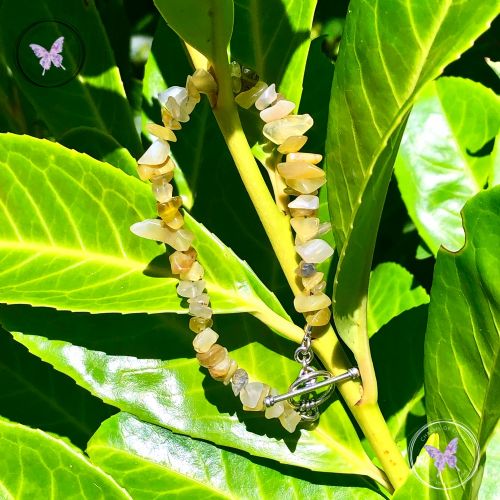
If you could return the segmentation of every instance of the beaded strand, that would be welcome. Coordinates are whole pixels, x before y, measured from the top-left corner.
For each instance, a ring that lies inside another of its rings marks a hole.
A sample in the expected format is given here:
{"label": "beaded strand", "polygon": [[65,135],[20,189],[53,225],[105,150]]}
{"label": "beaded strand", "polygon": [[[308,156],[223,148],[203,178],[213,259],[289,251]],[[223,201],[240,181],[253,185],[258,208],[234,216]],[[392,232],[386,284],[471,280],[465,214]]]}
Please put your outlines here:
{"label": "beaded strand", "polygon": [[[171,87],[158,95],[163,125],[148,124],[147,129],[156,139],[138,161],[138,174],[143,181],[150,181],[160,219],[149,219],[133,224],[130,229],[135,234],[145,238],[163,242],[175,250],[169,257],[172,274],[179,275],[177,294],[188,300],[190,317],[189,328],[196,334],[192,344],[200,365],[207,368],[212,378],[232,387],[234,395],[239,397],[245,411],[265,411],[265,418],[277,418],[288,432],[294,432],[302,417],[286,400],[267,408],[264,403],[265,397],[278,395],[278,391],[263,383],[249,380],[248,373],[231,358],[226,348],[217,343],[219,336],[213,329],[212,311],[204,279],[204,269],[197,259],[197,252],[192,246],[195,236],[190,230],[183,228],[184,220],[181,211],[182,197],[173,195],[172,181],[175,165],[170,156],[170,142],[177,141],[173,130],[180,130],[199,101],[201,92],[212,98],[217,92],[217,84],[209,72],[198,69],[192,76],[188,76],[185,87]],[[329,322],[331,301],[323,292],[326,285],[323,274],[317,271],[315,265],[333,255],[333,249],[325,242],[317,237],[329,230],[329,225],[321,224],[316,216],[319,205],[317,189],[325,183],[325,174],[317,165],[322,159],[321,155],[299,152],[308,139],[303,134],[313,125],[310,115],[290,115],[296,105],[277,94],[274,84],[268,86],[249,70],[232,62],[232,80],[237,104],[248,109],[255,104],[264,123],[263,134],[278,146],[278,152],[287,155],[286,162],[278,164],[278,171],[288,186],[287,193],[297,197],[288,204],[292,218],[291,224],[296,233],[295,240],[296,250],[302,259],[297,269],[304,288],[303,294],[294,299],[296,311],[305,313],[307,323],[311,326],[322,326]]]}

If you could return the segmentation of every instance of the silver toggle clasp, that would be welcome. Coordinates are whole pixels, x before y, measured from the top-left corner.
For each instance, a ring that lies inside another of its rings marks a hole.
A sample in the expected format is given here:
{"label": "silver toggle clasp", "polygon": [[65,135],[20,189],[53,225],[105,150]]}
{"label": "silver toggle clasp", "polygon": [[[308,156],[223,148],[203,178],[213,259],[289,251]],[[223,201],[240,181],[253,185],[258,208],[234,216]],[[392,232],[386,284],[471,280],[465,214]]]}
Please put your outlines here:
{"label": "silver toggle clasp", "polygon": [[[301,413],[303,420],[310,421],[315,421],[319,415],[317,409],[318,406],[328,399],[336,384],[348,380],[359,378],[359,372],[356,367],[352,367],[348,371],[337,376],[332,376],[328,371],[322,370],[315,370],[311,368],[303,371],[290,387],[288,392],[280,395],[272,396],[267,396],[264,400],[265,407],[270,407],[278,403],[286,400]],[[315,396],[311,394],[322,388],[328,389]]]}

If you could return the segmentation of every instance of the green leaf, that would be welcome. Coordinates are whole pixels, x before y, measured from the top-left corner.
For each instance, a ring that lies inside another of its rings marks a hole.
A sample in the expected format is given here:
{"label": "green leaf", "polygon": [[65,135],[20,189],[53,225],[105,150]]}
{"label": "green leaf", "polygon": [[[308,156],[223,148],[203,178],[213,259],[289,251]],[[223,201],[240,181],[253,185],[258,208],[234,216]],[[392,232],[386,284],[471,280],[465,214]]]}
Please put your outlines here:
{"label": "green leaf", "polygon": [[[62,341],[48,340],[44,337],[14,333],[14,338],[25,346],[34,354],[72,378],[80,385],[105,401],[146,421],[166,427],[176,432],[242,450],[254,455],[318,471],[363,474],[383,482],[382,476],[365,455],[355,431],[339,400],[332,402],[322,415],[319,425],[313,430],[304,429],[291,435],[286,432],[278,422],[265,419],[262,413],[244,412],[238,398],[234,398],[231,388],[212,380],[189,351],[185,336],[180,339],[186,347],[181,351],[174,346],[179,340],[169,343],[174,352],[166,360],[107,355],[102,352],[90,350]],[[293,346],[280,339],[280,343],[274,343],[278,337],[273,336],[268,346],[255,342],[254,332],[264,333],[258,323],[233,315],[224,317],[225,328],[220,330],[228,333],[223,341],[236,361],[247,370],[252,380],[260,380],[283,391],[297,374],[297,367],[293,359]],[[231,336],[229,332],[238,332],[237,336]]]}
{"label": "green leaf", "polygon": [[[63,0],[49,0],[42,2],[32,2],[28,0],[5,0],[0,10],[0,36],[5,54],[5,58],[18,84],[55,136],[60,136],[70,129],[82,126],[94,128],[110,135],[135,155],[139,154],[141,146],[132,118],[122,83],[102,24],[93,2],[81,2],[70,4]],[[42,69],[28,44],[37,43],[48,48],[62,32],[65,37],[62,54],[65,70],[52,67],[42,78]],[[58,21],[44,21],[53,19]]]}
{"label": "green leaf", "polygon": [[229,43],[233,27],[234,8],[232,0],[209,0],[201,3],[197,0],[155,0],[154,2],[163,17],[172,29],[187,43],[200,52],[211,61],[219,53],[220,47],[226,49]]}
{"label": "green leaf", "polygon": [[[410,115],[395,166],[399,187],[409,213],[425,243],[436,254],[441,244],[450,250],[457,250],[465,244],[460,212],[465,202],[488,185],[494,185],[495,153],[480,153],[481,149],[500,132],[500,98],[489,89],[475,82],[459,78],[442,78],[429,84],[420,95]],[[496,160],[496,169],[500,169],[500,163]]]}
{"label": "green leaf", "polygon": [[206,443],[175,434],[163,428],[143,422],[126,413],[121,413],[104,422],[89,443],[87,451],[92,462],[100,467],[117,480],[137,500],[160,496],[166,491],[171,495],[193,498],[253,498],[257,496],[268,499],[278,499],[293,495],[299,498],[306,496],[318,499],[330,498],[345,494],[350,499],[381,498],[378,494],[369,488],[369,484],[353,480],[348,487],[335,484],[339,481],[336,476],[309,472],[305,474],[296,469],[280,467],[268,461],[253,462],[248,458]]}
{"label": "green leaf", "polygon": [[478,496],[478,500],[489,500],[496,497],[494,496],[498,491],[498,471],[500,468],[500,425],[498,424],[487,446],[484,468],[481,485]]}
{"label": "green leaf", "polygon": [[258,0],[254,1],[242,0],[235,0],[235,26],[233,36],[231,40],[231,54],[233,59],[257,72],[260,77],[269,84],[275,83],[280,92],[288,99],[298,104],[302,94],[302,85],[308,52],[311,41],[310,33],[317,0]]}
{"label": "green leaf", "polygon": [[3,498],[13,498],[21,500],[32,498],[43,498],[54,500],[65,498],[79,498],[92,500],[101,499],[131,499],[130,495],[109,476],[97,467],[91,464],[81,451],[65,440],[50,434],[15,423],[0,418],[0,447],[2,451],[0,458],[0,492]]}
{"label": "green leaf", "polygon": [[[114,409],[105,405],[66,377],[30,354],[25,348],[13,340],[10,334],[0,328],[0,415],[14,421],[50,432],[56,432],[66,436],[78,446],[84,446],[102,421],[113,413]],[[22,310],[25,320],[31,314],[32,310]],[[0,310],[1,322],[5,320],[2,309]]]}
{"label": "green leaf", "polygon": [[391,176],[393,164],[407,115],[418,93],[426,83],[438,76],[446,65],[458,57],[482,33],[497,14],[497,7],[489,3],[478,4],[472,0],[452,0],[445,3],[435,0],[429,3],[383,0],[367,3],[362,0],[352,0],[350,5],[335,71],[330,104],[330,117],[327,141],[327,154],[329,207],[337,246],[341,254],[337,270],[333,306],[336,325],[340,335],[357,359],[364,384],[364,401],[376,400],[376,383],[370,358],[366,327],[366,302],[371,264],[383,203]]}
{"label": "green leaf", "polygon": [[370,337],[378,331],[385,324],[405,311],[429,303],[429,296],[423,287],[414,285],[414,278],[408,271],[396,263],[388,262],[378,265],[371,273],[368,299],[367,316],[368,321],[367,330]]}
{"label": "green leaf", "polygon": [[[474,196],[465,206],[463,212],[466,241],[465,247],[455,254],[442,249],[438,253],[431,295],[431,302],[425,349],[425,383],[428,421],[449,420],[466,425],[477,438],[482,456],[489,438],[492,434],[500,416],[500,328],[500,257],[498,251],[500,247],[500,235],[497,230],[500,224],[500,186]],[[465,487],[452,490],[457,498],[462,494],[467,498],[473,498],[477,492],[478,483],[471,481]],[[462,458],[469,467],[475,458],[473,450],[463,449]],[[450,439],[458,434],[453,428],[445,436]]]}
{"label": "green leaf", "polygon": [[86,154],[100,161],[108,163],[122,170],[128,174],[137,177],[137,162],[131,155],[126,148],[122,146],[112,137],[96,129],[88,127],[78,127],[69,131],[60,137],[59,143],[66,147]]}
{"label": "green leaf", "polygon": [[[153,199],[148,186],[108,165],[45,140],[6,134],[0,137],[0,182],[9,188],[1,198],[1,210],[5,221],[0,230],[0,249],[4,270],[1,276],[2,300],[6,303],[22,303],[88,312],[187,312],[176,292],[174,279],[167,270],[168,261],[161,246],[152,241],[136,237],[129,230],[130,224],[155,215]],[[264,286],[247,265],[210,232],[187,216],[187,223],[197,236],[195,247],[199,253],[199,259],[206,270],[207,287],[215,310],[221,312],[251,311],[266,321],[283,321],[287,316],[273,294]]]}

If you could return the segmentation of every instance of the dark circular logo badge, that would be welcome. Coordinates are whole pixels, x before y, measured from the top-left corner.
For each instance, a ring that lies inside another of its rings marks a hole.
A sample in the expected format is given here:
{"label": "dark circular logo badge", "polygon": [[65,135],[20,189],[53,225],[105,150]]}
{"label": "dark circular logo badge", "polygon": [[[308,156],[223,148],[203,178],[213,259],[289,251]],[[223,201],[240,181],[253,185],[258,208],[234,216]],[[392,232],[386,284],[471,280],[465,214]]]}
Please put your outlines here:
{"label": "dark circular logo badge", "polygon": [[20,70],[31,83],[43,87],[57,87],[67,83],[77,76],[83,65],[85,56],[83,42],[74,28],[64,22],[52,20],[45,20],[32,24],[21,34],[17,46],[17,62]]}

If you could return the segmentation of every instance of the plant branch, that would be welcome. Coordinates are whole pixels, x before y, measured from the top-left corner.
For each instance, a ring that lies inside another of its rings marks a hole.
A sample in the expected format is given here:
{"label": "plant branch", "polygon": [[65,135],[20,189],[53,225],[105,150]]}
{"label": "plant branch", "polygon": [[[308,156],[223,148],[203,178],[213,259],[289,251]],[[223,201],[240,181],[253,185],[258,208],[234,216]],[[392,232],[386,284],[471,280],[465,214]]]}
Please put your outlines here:
{"label": "plant branch", "polygon": [[[230,69],[225,46],[223,51],[218,51],[220,57],[212,63],[219,87],[218,96],[213,111],[240,175],[292,290],[296,296],[300,292],[295,273],[297,262],[296,254],[292,242],[292,236],[288,217],[279,210],[265,183],[242,128],[237,109],[234,101],[230,77]],[[348,381],[339,386],[339,390],[352,413],[361,428],[394,488],[401,486],[409,473],[409,469],[390,433],[386,423],[376,402],[370,404],[358,405],[362,392],[360,382]],[[313,341],[314,350],[326,368],[335,375],[346,371],[351,365],[332,327],[330,325],[324,335]],[[297,341],[298,330],[286,327],[281,323],[272,325],[283,335],[292,340]],[[256,313],[256,317],[264,321],[269,320]]]}

